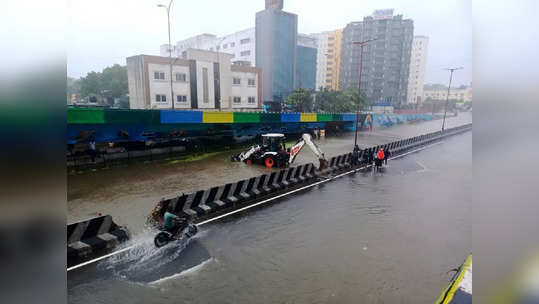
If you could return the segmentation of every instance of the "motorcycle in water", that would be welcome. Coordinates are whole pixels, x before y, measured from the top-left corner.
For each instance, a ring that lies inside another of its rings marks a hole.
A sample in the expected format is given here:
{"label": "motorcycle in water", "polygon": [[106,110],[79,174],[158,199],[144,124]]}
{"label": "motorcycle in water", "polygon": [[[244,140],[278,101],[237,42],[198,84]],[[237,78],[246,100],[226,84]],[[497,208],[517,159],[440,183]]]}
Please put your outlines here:
{"label": "motorcycle in water", "polygon": [[154,237],[154,243],[157,248],[163,247],[173,240],[177,240],[188,239],[194,236],[198,231],[197,225],[192,224],[188,224],[179,229],[174,233],[169,232],[163,227],[160,228],[161,231]]}

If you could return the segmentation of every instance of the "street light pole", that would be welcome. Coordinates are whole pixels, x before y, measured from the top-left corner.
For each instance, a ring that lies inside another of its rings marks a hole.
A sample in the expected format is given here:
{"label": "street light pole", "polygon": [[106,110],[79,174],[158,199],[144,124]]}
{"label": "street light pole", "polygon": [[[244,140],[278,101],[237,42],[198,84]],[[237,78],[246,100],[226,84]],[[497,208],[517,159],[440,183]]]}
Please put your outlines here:
{"label": "street light pole", "polygon": [[368,42],[372,42],[378,39],[370,39],[365,41],[357,42],[351,42],[354,44],[359,44],[360,46],[360,64],[359,71],[358,92],[358,97],[356,115],[355,128],[355,132],[354,149],[357,145],[357,140],[359,123],[360,101],[361,95],[361,91],[362,69],[363,48]]}
{"label": "street light pole", "polygon": [[[215,52],[216,50],[217,63],[219,67],[219,77],[217,80],[217,82],[220,88],[220,81],[222,70],[221,72],[220,57],[220,47],[222,43],[227,37],[225,36],[220,39],[215,47],[216,48]],[[222,92],[220,92],[219,101],[219,106],[218,110],[221,111],[222,109],[222,100],[221,95],[222,97]]]}
{"label": "street light pole", "polygon": [[170,11],[173,0],[170,0],[168,7],[162,4],[157,5],[158,7],[162,7],[166,9],[167,13],[168,31],[168,42],[169,50],[168,48],[169,54],[169,58],[170,78],[170,86],[171,96],[172,108],[174,111],[175,107],[175,103],[173,89],[173,81],[172,68],[173,70],[172,53],[171,37],[170,28]]}
{"label": "street light pole", "polygon": [[453,68],[445,69],[450,71],[450,77],[449,81],[448,90],[446,98],[444,113],[443,121],[442,126],[442,132],[443,132],[445,128],[445,124],[447,109],[450,92],[450,89],[452,81],[453,72],[456,70],[464,69],[461,67],[457,68]]}

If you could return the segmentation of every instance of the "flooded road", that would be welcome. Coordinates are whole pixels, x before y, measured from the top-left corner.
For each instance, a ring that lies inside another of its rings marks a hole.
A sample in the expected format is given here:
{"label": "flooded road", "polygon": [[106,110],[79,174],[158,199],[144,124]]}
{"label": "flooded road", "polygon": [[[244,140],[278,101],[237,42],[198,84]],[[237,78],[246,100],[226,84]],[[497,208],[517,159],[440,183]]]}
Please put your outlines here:
{"label": "flooded road", "polygon": [[[266,173],[272,170],[261,166],[249,166],[242,163],[230,162],[230,156],[234,153],[229,151],[202,160],[190,162],[178,162],[172,159],[168,160],[144,163],[136,163],[121,167],[114,167],[109,169],[68,176],[67,206],[69,222],[94,216],[99,212],[112,215],[116,222],[122,225],[127,225],[131,231],[140,232],[144,227],[144,220],[157,201],[164,197],[176,195],[227,183]],[[441,120],[412,124],[403,124],[388,128],[376,129],[372,132],[359,132],[358,141],[361,148],[368,147],[441,129]],[[332,156],[352,151],[354,139],[353,132],[341,137],[330,137],[317,142],[328,158]],[[447,128],[472,122],[472,113],[462,113],[457,117],[450,117],[446,122]],[[304,147],[294,164],[313,162],[317,165],[318,161],[308,147]]]}
{"label": "flooded road", "polygon": [[[445,272],[461,264],[471,250],[472,132],[450,137],[425,150],[391,161],[384,173],[365,172],[347,176],[286,198],[268,206],[201,227],[201,232],[183,249],[175,245],[157,250],[153,248],[151,231],[136,234],[134,241],[142,248],[124,257],[117,257],[68,274],[68,300],[75,303],[433,303],[451,276]],[[153,196],[175,192],[174,185],[189,185],[196,188],[196,183],[176,178],[192,179],[187,172],[180,176],[178,165],[148,164],[139,166],[144,172],[137,176],[137,169],[127,168],[128,173],[97,172],[95,176],[76,177],[90,180],[105,175],[115,177],[107,182],[114,188],[128,190],[127,195],[114,194],[109,207],[113,216],[131,220],[136,213],[137,202],[147,198],[149,210]],[[213,171],[208,165],[182,164],[182,170],[192,169],[197,179],[219,183],[244,176],[227,176],[236,165],[246,177],[267,169],[231,163],[224,157],[210,161],[221,166]],[[398,136],[407,137],[418,133],[413,128],[428,128],[431,122],[418,125],[406,125],[369,134],[362,134],[360,142],[391,141]],[[93,191],[72,199],[69,203],[85,205],[84,201],[99,196],[106,202],[105,180]],[[330,154],[344,153],[336,145],[350,145],[350,138],[327,139],[322,147]]]}

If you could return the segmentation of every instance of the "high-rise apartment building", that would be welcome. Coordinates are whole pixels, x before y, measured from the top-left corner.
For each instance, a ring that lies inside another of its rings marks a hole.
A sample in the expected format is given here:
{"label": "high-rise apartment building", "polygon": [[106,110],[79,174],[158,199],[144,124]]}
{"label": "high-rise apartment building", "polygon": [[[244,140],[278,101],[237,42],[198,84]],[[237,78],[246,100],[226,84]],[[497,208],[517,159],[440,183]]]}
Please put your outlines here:
{"label": "high-rise apartment building", "polygon": [[264,101],[279,101],[283,100],[294,91],[296,79],[297,31],[298,18],[297,15],[282,11],[282,1],[266,0],[266,9],[256,14],[256,42],[256,67],[262,69],[262,96]]}
{"label": "high-rise apartment building", "polygon": [[339,83],[341,60],[342,30],[338,30],[312,34],[310,36],[317,38],[318,43],[317,48],[316,89],[324,88],[328,88],[334,90],[339,90]]}
{"label": "high-rise apartment building", "polygon": [[424,36],[415,36],[413,39],[411,56],[410,63],[410,68],[408,84],[408,99],[407,103],[411,104],[420,103],[422,102],[424,82],[428,52],[428,37]]}
{"label": "high-rise apartment building", "polygon": [[317,39],[308,35],[298,34],[297,41],[297,52],[296,75],[296,86],[297,88],[301,87],[302,88],[314,90],[316,87],[316,78],[317,56]]}
{"label": "high-rise apartment building", "polygon": [[362,22],[353,22],[348,24],[343,31],[340,79],[340,88],[357,87],[359,79],[360,53],[360,47],[356,42],[375,39],[364,47],[363,62],[363,71],[361,89],[362,93],[365,93],[370,103],[389,103],[393,105],[399,105],[407,102],[408,83],[413,36],[413,19],[403,19],[402,15],[393,16],[393,10],[376,10],[372,16],[365,17]]}

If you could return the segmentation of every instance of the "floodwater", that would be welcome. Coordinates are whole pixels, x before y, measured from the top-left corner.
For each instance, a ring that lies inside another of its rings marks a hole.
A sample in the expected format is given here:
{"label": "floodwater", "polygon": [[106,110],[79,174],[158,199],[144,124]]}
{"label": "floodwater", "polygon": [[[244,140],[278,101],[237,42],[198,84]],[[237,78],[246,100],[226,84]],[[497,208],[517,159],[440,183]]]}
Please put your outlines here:
{"label": "floodwater", "polygon": [[[472,134],[468,132],[446,139],[437,145],[392,161],[383,173],[364,172],[346,176],[280,200],[273,204],[200,227],[201,232],[187,244],[175,244],[156,250],[152,244],[153,232],[139,228],[132,241],[139,246],[128,253],[68,273],[68,300],[73,303],[433,303],[450,278],[448,271],[462,263],[471,249]],[[96,172],[75,177],[98,185],[79,186],[71,192],[70,204],[109,208],[114,218],[136,223],[139,213],[145,217],[156,196],[174,193],[177,186],[204,187],[257,174],[267,169],[231,163],[227,159],[218,157],[205,164],[183,164],[179,165],[145,164],[132,168]],[[367,146],[424,132],[440,123],[436,121],[415,125],[406,125],[362,135],[359,141]],[[345,148],[354,138],[328,138],[321,147],[331,155],[346,152]],[[449,126],[469,122],[461,114],[459,123],[450,120]],[[175,171],[194,170],[184,175]],[[230,176],[235,168],[241,173]],[[94,198],[101,199],[88,204]],[[418,133],[418,128],[427,129]]]}
{"label": "floodwater", "polygon": [[[178,162],[172,159],[145,163],[135,163],[122,167],[118,167],[68,176],[67,202],[68,218],[69,222],[95,216],[99,212],[112,215],[116,222],[122,225],[127,225],[131,231],[138,232],[142,231],[144,227],[144,220],[157,201],[164,197],[174,196],[231,182],[266,173],[276,169],[268,169],[262,166],[253,165],[249,166],[243,163],[231,162],[230,158],[233,152],[226,152],[199,161],[187,162]],[[389,128],[383,128],[377,129],[372,132],[360,132],[358,138],[358,144],[363,148],[439,130],[441,129],[442,120],[400,125]],[[353,151],[354,134],[350,133],[342,137],[328,137],[317,142],[328,158],[337,155]],[[446,122],[447,128],[472,122],[472,113],[462,113],[458,116],[448,118]],[[318,160],[306,145],[297,157],[295,164],[312,163],[318,164]]]}

